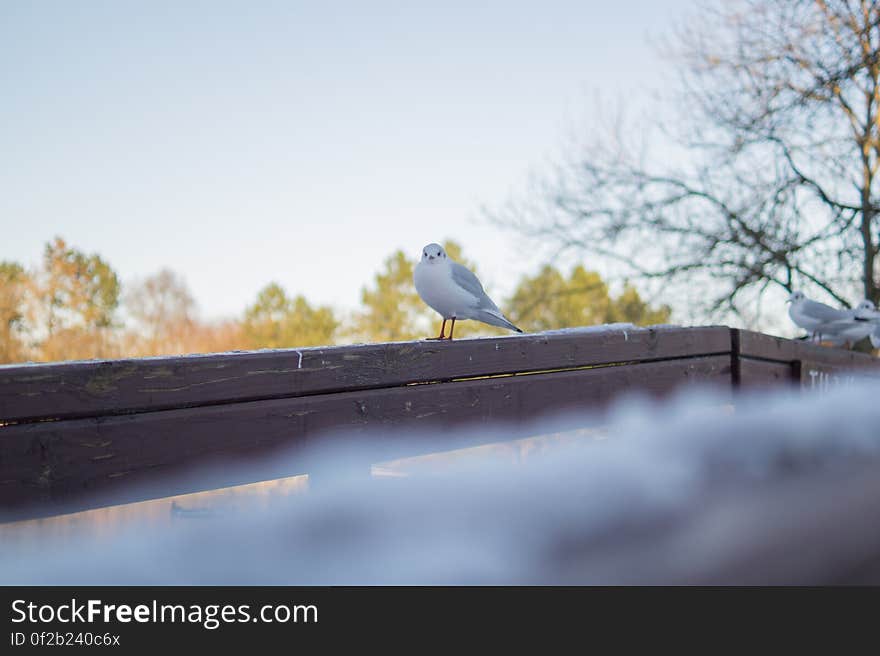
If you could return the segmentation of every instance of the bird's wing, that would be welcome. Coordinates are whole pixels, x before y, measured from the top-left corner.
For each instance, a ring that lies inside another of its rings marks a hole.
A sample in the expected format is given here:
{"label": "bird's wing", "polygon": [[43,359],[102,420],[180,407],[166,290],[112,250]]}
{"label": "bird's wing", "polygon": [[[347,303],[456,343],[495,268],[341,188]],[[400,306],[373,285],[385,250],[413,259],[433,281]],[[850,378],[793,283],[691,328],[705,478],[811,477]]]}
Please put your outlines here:
{"label": "bird's wing", "polygon": [[484,309],[493,309],[497,311],[498,308],[485,292],[481,283],[474,273],[462,265],[456,262],[451,262],[451,269],[453,282],[467,292],[475,297],[476,301],[476,307]]}
{"label": "bird's wing", "polygon": [[803,312],[810,317],[823,322],[829,322],[849,319],[850,317],[846,310],[838,310],[818,301],[806,300],[803,306]]}
{"label": "bird's wing", "polygon": [[853,327],[857,322],[851,317],[847,318],[841,319],[835,321],[831,321],[820,324],[820,326],[816,330],[822,334],[835,335]]}

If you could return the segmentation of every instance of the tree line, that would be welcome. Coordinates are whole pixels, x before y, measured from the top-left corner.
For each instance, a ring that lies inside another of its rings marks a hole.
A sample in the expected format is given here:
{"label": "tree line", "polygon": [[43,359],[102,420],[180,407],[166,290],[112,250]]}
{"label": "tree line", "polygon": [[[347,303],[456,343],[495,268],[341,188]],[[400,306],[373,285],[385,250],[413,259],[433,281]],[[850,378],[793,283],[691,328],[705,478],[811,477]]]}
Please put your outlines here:
{"label": "tree line", "polygon": [[[125,286],[109,263],[98,254],[87,254],[57,237],[45,245],[40,263],[31,269],[14,262],[0,262],[0,363],[131,357],[417,339],[434,334],[437,315],[418,298],[411,279],[416,261],[399,250],[387,257],[369,285],[362,289],[360,307],[345,313],[326,305],[318,305],[274,282],[267,284],[237,318],[214,321],[201,320],[194,298],[181,275],[166,268]],[[670,307],[651,307],[628,283],[616,297],[598,274],[577,265],[566,274],[547,264],[537,274],[522,277],[512,295],[502,305],[506,314],[525,330],[532,331],[617,322],[647,325],[668,322]],[[460,336],[498,334],[504,331],[469,321],[461,325]],[[454,241],[443,243],[451,257],[477,270]]]}

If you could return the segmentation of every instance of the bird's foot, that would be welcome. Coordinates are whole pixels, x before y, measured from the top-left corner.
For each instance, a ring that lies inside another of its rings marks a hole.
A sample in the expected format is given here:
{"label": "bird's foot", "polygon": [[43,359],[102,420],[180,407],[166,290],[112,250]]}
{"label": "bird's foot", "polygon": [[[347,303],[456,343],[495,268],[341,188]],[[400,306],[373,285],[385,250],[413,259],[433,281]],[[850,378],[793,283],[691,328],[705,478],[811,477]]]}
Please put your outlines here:
{"label": "bird's foot", "polygon": [[[448,320],[444,319],[441,326],[440,336],[431,338],[425,338],[430,341],[437,340],[442,340],[446,339],[445,334],[445,329],[447,321]],[[450,339],[452,333],[450,331]],[[454,327],[454,322],[453,325]]]}

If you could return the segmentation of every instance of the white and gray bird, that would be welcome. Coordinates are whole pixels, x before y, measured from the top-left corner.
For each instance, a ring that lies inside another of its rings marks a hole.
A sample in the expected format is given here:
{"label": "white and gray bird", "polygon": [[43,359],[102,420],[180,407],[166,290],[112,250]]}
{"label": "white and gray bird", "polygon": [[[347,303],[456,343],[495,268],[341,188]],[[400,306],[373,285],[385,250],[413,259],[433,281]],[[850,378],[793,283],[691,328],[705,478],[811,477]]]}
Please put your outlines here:
{"label": "white and gray bird", "polygon": [[414,269],[414,284],[419,295],[425,303],[440,314],[443,319],[440,335],[434,339],[446,339],[445,330],[447,320],[452,322],[448,339],[452,340],[456,320],[465,320],[470,319],[522,333],[523,332],[507,319],[487,294],[476,275],[464,266],[450,259],[441,245],[432,243],[424,247],[421,259]]}
{"label": "white and gray bird", "polygon": [[874,304],[869,300],[863,300],[854,308],[850,310],[845,310],[846,317],[829,323],[820,325],[817,329],[822,338],[836,346],[848,344],[853,344],[870,335],[874,332],[880,317]]}
{"label": "white and gray bird", "polygon": [[789,316],[794,323],[805,330],[813,337],[821,336],[819,332],[819,328],[837,321],[846,320],[850,318],[846,310],[839,310],[820,302],[808,299],[802,291],[794,291],[786,302],[790,303]]}

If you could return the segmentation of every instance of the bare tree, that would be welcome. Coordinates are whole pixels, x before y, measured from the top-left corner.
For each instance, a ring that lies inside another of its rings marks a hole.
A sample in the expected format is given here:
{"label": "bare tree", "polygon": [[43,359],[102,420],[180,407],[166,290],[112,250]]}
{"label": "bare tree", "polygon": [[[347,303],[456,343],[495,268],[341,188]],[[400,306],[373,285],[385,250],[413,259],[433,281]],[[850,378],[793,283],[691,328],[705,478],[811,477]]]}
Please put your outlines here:
{"label": "bare tree", "polygon": [[22,326],[24,318],[25,296],[28,283],[27,275],[22,266],[13,262],[0,261],[0,363],[14,362],[24,359],[27,351],[22,334]]}
{"label": "bare tree", "polygon": [[535,201],[516,201],[491,217],[548,243],[621,262],[633,273],[647,278],[713,280],[707,310],[737,309],[743,297],[760,297],[769,287],[819,289],[845,305],[855,293],[880,302],[877,278],[877,173],[880,151],[880,5],[862,0],[739,0],[705,7],[672,36],[670,51],[680,65],[675,104],[680,120],[659,125],[670,140],[657,156],[623,127],[570,157],[540,182]]}
{"label": "bare tree", "polygon": [[155,274],[133,284],[125,296],[125,307],[135,321],[143,342],[141,350],[148,355],[182,353],[187,351],[195,322],[195,302],[184,280],[176,273],[168,269],[163,269]]}

